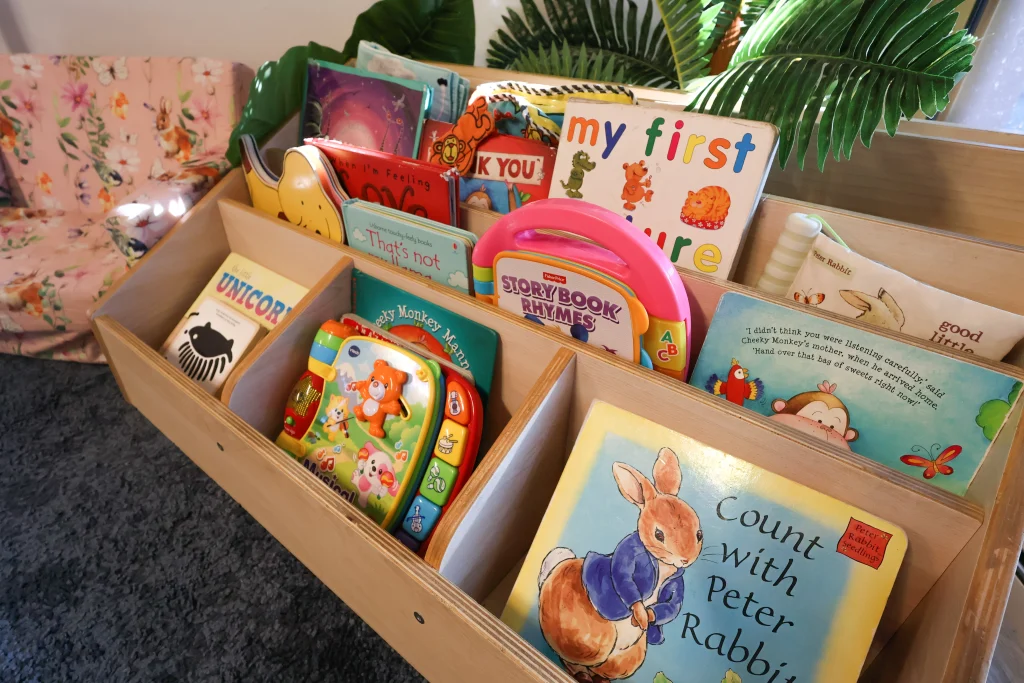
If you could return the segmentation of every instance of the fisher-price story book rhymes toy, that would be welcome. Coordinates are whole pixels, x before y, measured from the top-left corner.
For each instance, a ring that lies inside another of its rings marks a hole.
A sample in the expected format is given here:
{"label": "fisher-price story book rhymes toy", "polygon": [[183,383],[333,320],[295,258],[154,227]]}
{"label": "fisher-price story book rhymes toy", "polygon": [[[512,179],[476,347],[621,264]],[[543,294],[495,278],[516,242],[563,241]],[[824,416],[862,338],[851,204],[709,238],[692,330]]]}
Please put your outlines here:
{"label": "fisher-price story book rhymes toy", "polygon": [[395,155],[358,147],[333,140],[307,139],[306,143],[316,147],[326,156],[337,175],[338,180],[349,196],[378,204],[423,218],[458,227],[459,221],[458,200],[460,181],[458,175],[439,167],[419,160],[402,158]]}
{"label": "fisher-price story book rhymes toy", "polygon": [[1009,375],[781,305],[736,293],[723,294],[689,381],[694,386],[834,446],[854,452],[958,495],[964,495],[1019,395],[1021,383]]}
{"label": "fisher-price story book rhymes toy", "polygon": [[679,108],[639,106],[572,100],[566,106],[550,196],[583,199],[617,212],[654,241],[676,265],[727,279],[730,275],[777,148],[778,132],[772,124],[690,113]]}
{"label": "fisher-price story book rhymes toy", "polygon": [[[650,241],[616,213],[592,204],[565,199],[546,199],[528,205],[501,218],[480,239],[473,253],[474,287],[477,298],[546,326],[552,326],[579,340],[681,380],[686,378],[690,340],[690,308],[684,285],[667,257]],[[543,229],[558,230],[590,241],[538,232]]]}
{"label": "fisher-price story book rhymes toy", "polygon": [[908,546],[905,533],[893,524],[606,403],[593,402],[501,618],[577,680],[690,683],[854,683],[858,678]]}
{"label": "fisher-price story book rhymes toy", "polygon": [[306,78],[303,115],[300,138],[321,136],[358,146],[411,158],[417,155],[422,125],[429,107],[431,91],[426,84],[316,60],[309,60]]}

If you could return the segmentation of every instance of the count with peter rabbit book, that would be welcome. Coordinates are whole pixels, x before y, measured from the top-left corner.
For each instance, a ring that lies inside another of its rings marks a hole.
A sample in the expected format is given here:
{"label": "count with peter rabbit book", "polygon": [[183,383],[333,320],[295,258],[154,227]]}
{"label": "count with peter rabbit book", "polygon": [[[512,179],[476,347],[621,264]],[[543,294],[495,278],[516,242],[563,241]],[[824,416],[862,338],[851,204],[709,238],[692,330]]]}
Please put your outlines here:
{"label": "count with peter rabbit book", "polygon": [[625,679],[647,683],[853,683],[858,677],[907,547],[906,536],[899,527],[606,403],[594,401],[501,618],[578,681],[598,683]]}

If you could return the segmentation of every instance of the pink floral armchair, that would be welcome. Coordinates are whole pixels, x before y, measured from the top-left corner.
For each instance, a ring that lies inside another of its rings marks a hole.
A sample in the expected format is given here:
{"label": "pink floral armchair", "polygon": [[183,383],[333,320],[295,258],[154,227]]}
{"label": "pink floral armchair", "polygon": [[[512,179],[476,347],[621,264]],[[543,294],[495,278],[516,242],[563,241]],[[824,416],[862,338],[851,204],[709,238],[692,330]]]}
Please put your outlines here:
{"label": "pink floral armchair", "polygon": [[0,169],[6,166],[6,184],[0,171],[0,199],[9,195],[12,208],[0,208],[0,352],[93,362],[104,360],[90,330],[87,313],[108,288],[172,227],[178,218],[230,168],[225,158],[229,136],[246,101],[252,73],[242,65],[206,59],[22,55],[0,55]]}

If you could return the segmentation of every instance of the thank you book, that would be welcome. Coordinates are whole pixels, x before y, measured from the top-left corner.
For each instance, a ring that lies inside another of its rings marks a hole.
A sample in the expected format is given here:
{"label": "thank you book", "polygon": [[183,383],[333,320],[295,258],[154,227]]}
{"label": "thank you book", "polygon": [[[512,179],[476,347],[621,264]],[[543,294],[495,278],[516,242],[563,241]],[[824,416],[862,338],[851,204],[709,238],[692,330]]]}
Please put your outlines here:
{"label": "thank you book", "polygon": [[855,683],[907,548],[905,532],[893,524],[606,403],[593,402],[501,619],[578,680],[626,680],[648,683]]}
{"label": "thank you book", "polygon": [[566,108],[549,196],[582,199],[618,212],[655,241],[676,265],[725,279],[730,275],[777,148],[777,128],[767,123],[689,113],[680,108],[636,106],[571,99]]}

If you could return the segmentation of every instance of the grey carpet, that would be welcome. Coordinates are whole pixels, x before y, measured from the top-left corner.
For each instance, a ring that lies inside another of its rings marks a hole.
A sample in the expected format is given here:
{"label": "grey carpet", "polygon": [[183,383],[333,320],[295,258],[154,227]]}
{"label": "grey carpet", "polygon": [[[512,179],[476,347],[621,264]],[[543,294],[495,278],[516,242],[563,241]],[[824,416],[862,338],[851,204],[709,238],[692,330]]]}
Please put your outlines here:
{"label": "grey carpet", "polygon": [[121,397],[107,367],[33,360],[0,355],[0,681],[62,682],[67,681],[317,681],[421,681],[417,673],[210,479]]}

